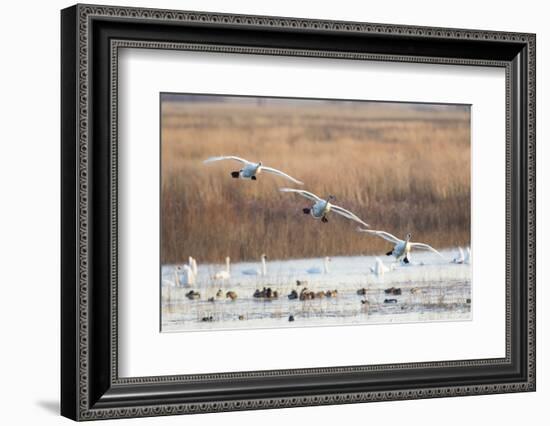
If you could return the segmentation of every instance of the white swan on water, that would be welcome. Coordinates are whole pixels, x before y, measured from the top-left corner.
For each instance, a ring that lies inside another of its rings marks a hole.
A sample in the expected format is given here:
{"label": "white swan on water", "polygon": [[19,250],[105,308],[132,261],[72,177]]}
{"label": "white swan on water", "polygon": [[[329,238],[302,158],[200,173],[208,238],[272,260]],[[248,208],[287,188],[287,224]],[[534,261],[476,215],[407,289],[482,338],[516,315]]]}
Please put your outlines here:
{"label": "white swan on water", "polygon": [[385,273],[390,271],[394,269],[393,263],[391,267],[387,267],[378,256],[377,258],[376,256],[375,265],[369,268],[371,272],[372,273],[378,277],[383,277]]}
{"label": "white swan on water", "polygon": [[398,261],[401,260],[406,264],[410,263],[409,255],[411,250],[414,248],[432,251],[445,260],[444,256],[432,247],[427,244],[423,243],[411,242],[410,240],[412,236],[411,233],[408,233],[405,240],[402,240],[389,233],[384,231],[372,230],[358,228],[358,232],[363,232],[380,237],[394,244],[394,248],[385,255],[391,256],[393,255]]}
{"label": "white swan on water", "polygon": [[327,274],[330,272],[329,269],[329,262],[331,262],[331,258],[329,257],[325,257],[323,263],[323,268],[318,267],[314,267],[307,269],[307,273],[312,274],[320,274],[322,273]]}
{"label": "white swan on water", "polygon": [[192,266],[185,264],[176,266],[175,270],[175,274],[176,286],[189,285],[193,285],[196,281],[196,277],[193,270]]}
{"label": "white swan on water", "polygon": [[185,285],[191,285],[195,284],[198,273],[198,269],[196,260],[193,257],[189,256],[188,263],[181,265],[175,265],[173,273],[174,275],[174,280],[163,279],[162,281],[164,285],[173,286],[179,287]]}
{"label": "white swan on water", "polygon": [[267,257],[264,253],[261,256],[261,269],[255,268],[257,269],[247,269],[242,271],[242,274],[247,275],[255,275],[266,276],[267,274],[266,261]]}
{"label": "white swan on water", "polygon": [[242,163],[243,167],[238,171],[232,171],[230,175],[234,178],[257,180],[257,175],[263,172],[271,173],[285,178],[299,185],[303,185],[303,182],[300,181],[281,171],[280,170],[263,165],[261,161],[257,163],[235,156],[219,156],[217,157],[211,157],[204,161],[205,164],[224,160],[234,160]]}
{"label": "white swan on water", "polygon": [[296,193],[314,202],[311,208],[303,208],[303,214],[311,214],[312,218],[319,219],[324,223],[328,222],[327,216],[330,211],[334,212],[344,217],[352,220],[368,228],[370,226],[352,212],[329,202],[335,198],[332,194],[325,200],[312,193],[307,191],[289,188],[280,188],[280,192],[289,192]]}
{"label": "white swan on water", "polygon": [[175,282],[176,286],[189,285],[193,285],[196,283],[196,279],[198,272],[197,262],[193,257],[189,256],[187,264],[180,265],[176,265],[175,270]]}
{"label": "white swan on water", "polygon": [[198,266],[195,258],[189,256],[188,261],[188,265],[191,270],[195,278],[195,280],[198,274]]}
{"label": "white swan on water", "polygon": [[462,264],[469,264],[470,262],[470,249],[468,246],[466,249],[466,253],[464,253],[464,250],[460,247],[458,247],[458,256],[454,258],[451,262],[451,263]]}
{"label": "white swan on water", "polygon": [[217,272],[213,275],[213,278],[217,280],[226,280],[230,278],[231,277],[230,272],[230,257],[226,257],[226,266],[225,270],[221,270]]}

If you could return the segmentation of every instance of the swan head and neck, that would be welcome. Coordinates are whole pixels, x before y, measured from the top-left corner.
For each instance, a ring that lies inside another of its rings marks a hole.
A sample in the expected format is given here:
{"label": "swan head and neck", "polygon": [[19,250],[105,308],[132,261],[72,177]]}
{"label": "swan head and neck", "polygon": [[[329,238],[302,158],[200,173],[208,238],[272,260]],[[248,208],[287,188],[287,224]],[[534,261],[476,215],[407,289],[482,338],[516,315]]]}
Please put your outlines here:
{"label": "swan head and neck", "polygon": [[329,262],[331,262],[331,258],[327,256],[327,257],[324,258],[324,272],[325,274],[329,273]]}
{"label": "swan head and neck", "polygon": [[331,208],[331,201],[336,199],[337,198],[333,195],[329,195],[326,200],[325,203],[325,214],[329,212]]}
{"label": "swan head and neck", "polygon": [[265,253],[261,255],[262,269],[261,273],[263,276],[267,275],[266,262],[267,256]]}
{"label": "swan head and neck", "polygon": [[198,274],[198,269],[196,259],[190,256],[189,259],[189,265],[192,271],[195,276]]}
{"label": "swan head and neck", "polygon": [[226,258],[226,270],[229,274],[230,270],[230,258],[228,255]]}
{"label": "swan head and neck", "polygon": [[412,237],[412,234],[410,233],[409,232],[406,236],[406,237],[405,241],[407,242],[411,242],[410,241]]}

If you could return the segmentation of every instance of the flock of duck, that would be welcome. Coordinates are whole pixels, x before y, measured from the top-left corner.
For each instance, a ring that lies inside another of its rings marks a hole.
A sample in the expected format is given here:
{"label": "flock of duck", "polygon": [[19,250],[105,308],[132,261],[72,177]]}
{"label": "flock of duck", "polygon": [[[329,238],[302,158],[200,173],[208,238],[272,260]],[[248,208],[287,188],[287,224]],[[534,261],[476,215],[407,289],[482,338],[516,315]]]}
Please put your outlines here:
{"label": "flock of duck", "polygon": [[[327,224],[329,213],[333,212],[359,224],[357,231],[382,238],[392,244],[392,249],[387,252],[386,256],[392,256],[396,259],[389,267],[384,264],[381,259],[377,257],[374,266],[370,267],[370,271],[377,276],[382,276],[386,272],[395,268],[397,262],[404,264],[410,264],[410,253],[413,249],[428,250],[447,260],[442,254],[428,244],[411,241],[412,236],[409,232],[403,240],[386,231],[378,230],[371,230],[368,224],[351,211],[337,205],[333,204],[334,196],[330,195],[324,199],[310,192],[299,189],[283,187],[279,190],[284,193],[291,193],[299,195],[314,203],[307,207],[302,209],[303,213],[308,215]],[[298,185],[304,185],[301,181],[277,169],[266,166],[261,162],[252,162],[236,156],[211,157],[204,161],[205,164],[226,160],[231,160],[239,162],[243,165],[239,170],[231,171],[230,175],[236,179],[244,179],[256,181],[261,173],[270,173],[284,178]],[[195,284],[198,272],[197,261],[190,256],[188,264],[176,266],[174,283],[168,280],[164,283],[177,286]],[[260,258],[261,268],[254,268],[241,271],[243,275],[267,276],[266,255],[262,254]],[[230,263],[230,258],[226,257],[224,269],[215,272],[211,277],[215,280],[227,280],[231,278]],[[449,262],[459,264],[465,264],[470,262],[470,249],[458,248],[458,255]],[[322,268],[317,266],[306,269],[307,274],[314,274],[329,273],[330,257],[325,257]]]}

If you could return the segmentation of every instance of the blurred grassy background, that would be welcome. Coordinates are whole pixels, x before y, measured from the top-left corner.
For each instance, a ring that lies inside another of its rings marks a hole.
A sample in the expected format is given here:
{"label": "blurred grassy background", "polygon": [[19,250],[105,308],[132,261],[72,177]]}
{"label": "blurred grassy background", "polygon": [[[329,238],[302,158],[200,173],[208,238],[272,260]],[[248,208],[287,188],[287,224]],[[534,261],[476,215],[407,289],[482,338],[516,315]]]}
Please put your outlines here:
{"label": "blurred grassy background", "polygon": [[262,174],[257,181],[231,179],[230,172],[241,168],[239,162],[225,161],[204,165],[203,160],[211,156],[235,155],[279,169],[304,182],[303,188],[325,198],[330,193],[337,197],[335,203],[352,211],[376,229],[386,230],[401,238],[408,232],[413,232],[413,240],[429,243],[438,249],[470,244],[470,107],[462,106],[362,102],[279,100],[248,98],[182,96],[162,94],[161,263],[181,262],[191,255],[201,262],[221,262],[229,255],[233,261],[257,260],[263,252],[273,259],[381,253],[390,249],[390,244],[378,238],[356,233],[356,223],[332,213],[326,225],[303,214],[301,209],[311,204],[299,195],[279,193],[278,187],[295,186],[291,182],[271,174]]}

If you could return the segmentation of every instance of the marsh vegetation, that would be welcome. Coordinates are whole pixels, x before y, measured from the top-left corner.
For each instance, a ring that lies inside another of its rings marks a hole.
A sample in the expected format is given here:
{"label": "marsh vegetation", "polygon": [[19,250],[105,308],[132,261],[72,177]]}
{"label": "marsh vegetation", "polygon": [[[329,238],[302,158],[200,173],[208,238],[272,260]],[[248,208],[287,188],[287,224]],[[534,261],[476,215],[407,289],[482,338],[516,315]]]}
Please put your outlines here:
{"label": "marsh vegetation", "polygon": [[470,116],[468,107],[360,102],[290,102],[240,99],[236,101],[215,102],[179,101],[172,97],[163,99],[161,114],[162,173],[161,186],[161,264],[176,264],[191,255],[203,263],[221,263],[227,255],[235,262],[256,260],[264,252],[271,260],[331,256],[351,256],[383,253],[391,248],[384,240],[355,232],[356,224],[333,214],[325,224],[301,213],[308,201],[294,195],[281,193],[277,190],[289,182],[276,176],[260,176],[257,181],[231,179],[230,172],[239,169],[239,163],[229,161],[206,165],[202,161],[211,156],[232,154],[259,161],[282,170],[305,182],[304,188],[322,196],[335,195],[337,204],[351,210],[376,229],[384,229],[401,237],[411,231],[415,239],[439,248],[470,245]]}

